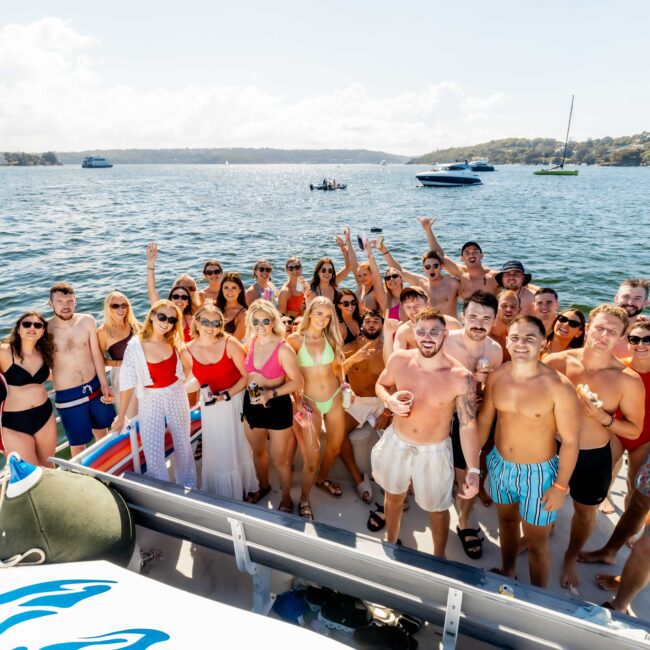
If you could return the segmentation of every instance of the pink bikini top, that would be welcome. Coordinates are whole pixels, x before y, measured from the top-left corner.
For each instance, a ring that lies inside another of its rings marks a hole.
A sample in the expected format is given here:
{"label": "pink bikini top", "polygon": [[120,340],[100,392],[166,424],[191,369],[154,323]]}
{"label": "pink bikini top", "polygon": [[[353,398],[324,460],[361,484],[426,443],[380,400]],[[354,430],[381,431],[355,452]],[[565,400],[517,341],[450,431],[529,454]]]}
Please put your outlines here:
{"label": "pink bikini top", "polygon": [[245,361],[245,368],[248,373],[255,372],[270,380],[281,378],[286,374],[279,361],[279,349],[284,344],[284,340],[279,342],[266,362],[261,369],[256,368],[254,364],[254,356],[255,338],[251,342]]}

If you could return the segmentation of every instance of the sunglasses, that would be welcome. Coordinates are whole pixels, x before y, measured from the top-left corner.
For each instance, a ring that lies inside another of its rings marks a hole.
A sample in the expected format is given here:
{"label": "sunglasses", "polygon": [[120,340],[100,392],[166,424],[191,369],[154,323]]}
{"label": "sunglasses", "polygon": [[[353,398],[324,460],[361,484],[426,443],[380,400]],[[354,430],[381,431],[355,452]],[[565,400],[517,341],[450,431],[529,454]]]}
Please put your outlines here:
{"label": "sunglasses", "polygon": [[272,271],[272,267],[263,267],[261,266],[256,268],[256,270],[263,273],[271,273]]}
{"label": "sunglasses", "polygon": [[433,328],[429,330],[421,329],[423,328],[419,328],[414,331],[416,335],[421,338],[428,334],[431,338],[438,338],[445,331],[438,328]]}
{"label": "sunglasses", "polygon": [[626,338],[628,342],[633,345],[637,345],[641,343],[644,345],[650,345],[650,336],[643,336],[643,337],[635,335],[630,335]]}
{"label": "sunglasses", "polygon": [[252,324],[253,326],[257,326],[261,324],[265,326],[267,326],[271,324],[271,319],[267,318],[263,318],[265,319],[252,319]]}
{"label": "sunglasses", "polygon": [[42,322],[38,322],[26,321],[25,320],[21,322],[21,327],[25,329],[30,329],[28,328],[32,327],[37,330],[40,330],[44,328],[44,324]]}
{"label": "sunglasses", "polygon": [[221,275],[223,273],[222,269],[209,269],[204,271],[204,275],[208,277]]}
{"label": "sunglasses", "polygon": [[440,264],[436,264],[438,263],[434,264],[426,264],[425,263],[424,268],[428,270],[432,269],[436,269],[440,268]]}
{"label": "sunglasses", "polygon": [[329,274],[333,274],[334,272],[335,271],[331,268],[327,268],[323,267],[320,270],[320,272]]}
{"label": "sunglasses", "polygon": [[295,265],[289,265],[285,268],[290,272],[295,271],[298,271],[302,269],[302,266],[299,264]]}
{"label": "sunglasses", "polygon": [[118,309],[126,309],[128,308],[128,304],[126,303],[113,303],[110,305],[111,309],[117,310]]}
{"label": "sunglasses", "polygon": [[162,313],[156,313],[156,319],[162,323],[166,322],[170,322],[168,323],[173,326],[177,324],[179,320],[178,318],[174,316],[168,317],[166,314]]}
{"label": "sunglasses", "polygon": [[353,300],[349,301],[341,301],[339,304],[344,307],[356,306],[357,305],[357,301],[356,300]]}
{"label": "sunglasses", "polygon": [[172,294],[171,296],[171,300],[176,300],[189,301],[189,296],[185,294]]}
{"label": "sunglasses", "polygon": [[221,320],[211,320],[204,318],[203,318],[199,320],[199,321],[202,326],[207,327],[219,328],[223,325]]}
{"label": "sunglasses", "polygon": [[582,327],[581,321],[577,320],[569,319],[569,318],[563,315],[558,315],[557,318],[558,323],[567,324],[572,328],[578,328]]}
{"label": "sunglasses", "polygon": [[393,274],[389,274],[384,276],[385,281],[394,280],[400,279],[401,277],[399,274],[395,273]]}

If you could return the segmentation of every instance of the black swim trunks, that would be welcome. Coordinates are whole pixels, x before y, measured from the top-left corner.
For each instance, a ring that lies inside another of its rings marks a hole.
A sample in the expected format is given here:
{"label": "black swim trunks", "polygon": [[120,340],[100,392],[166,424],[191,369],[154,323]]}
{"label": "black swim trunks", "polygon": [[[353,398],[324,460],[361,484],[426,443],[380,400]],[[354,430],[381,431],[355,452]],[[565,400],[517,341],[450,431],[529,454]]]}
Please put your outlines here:
{"label": "black swim trunks", "polygon": [[573,473],[569,482],[570,494],[573,500],[583,505],[591,506],[600,504],[606,498],[612,479],[612,457],[610,441],[606,445],[600,448],[579,451],[578,459]]}

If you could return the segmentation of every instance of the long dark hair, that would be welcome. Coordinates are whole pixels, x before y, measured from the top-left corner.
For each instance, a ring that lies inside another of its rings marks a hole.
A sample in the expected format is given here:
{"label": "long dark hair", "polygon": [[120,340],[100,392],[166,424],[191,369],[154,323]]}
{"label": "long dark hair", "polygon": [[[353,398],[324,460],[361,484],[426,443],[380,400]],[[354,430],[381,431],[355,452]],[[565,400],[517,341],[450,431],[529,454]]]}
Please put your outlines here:
{"label": "long dark hair", "polygon": [[194,311],[194,306],[192,293],[190,292],[188,288],[182,285],[174,285],[170,291],[167,298],[170,302],[173,294],[179,290],[183,291],[187,294],[189,299],[186,306],[183,310],[183,314],[193,315]]}
{"label": "long dark hair", "polygon": [[331,264],[333,271],[330,278],[330,285],[336,290],[337,285],[336,274],[336,270],[333,262],[331,258],[327,257],[322,257],[316,264],[311,282],[310,283],[311,290],[315,292],[320,283],[319,272],[324,264]]}
{"label": "long dark hair", "polygon": [[225,282],[230,282],[235,284],[239,287],[240,291],[237,297],[237,301],[245,310],[248,307],[245,299],[245,289],[239,273],[233,272],[226,272],[222,275],[222,279],[218,295],[215,302],[216,306],[224,313],[226,306],[226,300],[223,290]]}
{"label": "long dark hair", "polygon": [[340,305],[341,300],[346,296],[348,296],[356,301],[356,305],[353,312],[352,317],[358,324],[360,328],[363,322],[363,320],[360,311],[358,298],[354,291],[346,288],[339,291],[337,297],[336,308],[339,322],[343,322],[343,317]]}
{"label": "long dark hair", "polygon": [[563,315],[568,312],[572,312],[576,314],[581,324],[581,334],[571,340],[568,346],[568,349],[575,349],[584,347],[585,334],[586,320],[584,315],[578,308],[568,308],[559,313],[554,320],[549,332],[546,337],[547,345],[549,349],[554,337],[554,328],[559,315]]}
{"label": "long dark hair", "polygon": [[51,368],[53,365],[54,345],[52,336],[48,331],[48,324],[46,319],[39,313],[35,311],[28,311],[19,317],[7,340],[15,356],[23,362],[22,343],[19,332],[23,320],[28,316],[35,316],[44,326],[43,334],[37,342],[35,347],[41,355],[45,364]]}

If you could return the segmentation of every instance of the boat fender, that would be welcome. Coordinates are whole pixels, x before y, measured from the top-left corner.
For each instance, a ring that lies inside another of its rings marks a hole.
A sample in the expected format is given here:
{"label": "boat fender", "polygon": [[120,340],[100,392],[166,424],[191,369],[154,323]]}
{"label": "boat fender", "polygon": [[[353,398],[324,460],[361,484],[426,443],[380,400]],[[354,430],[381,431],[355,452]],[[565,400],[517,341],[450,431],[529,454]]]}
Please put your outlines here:
{"label": "boat fender", "polygon": [[41,551],[41,562],[48,563],[105,560],[126,566],[131,557],[135,542],[135,530],[130,511],[120,495],[95,478],[72,472],[33,466],[12,453],[9,457],[2,480],[2,497],[0,501],[0,567],[15,558],[21,558],[34,551]]}

